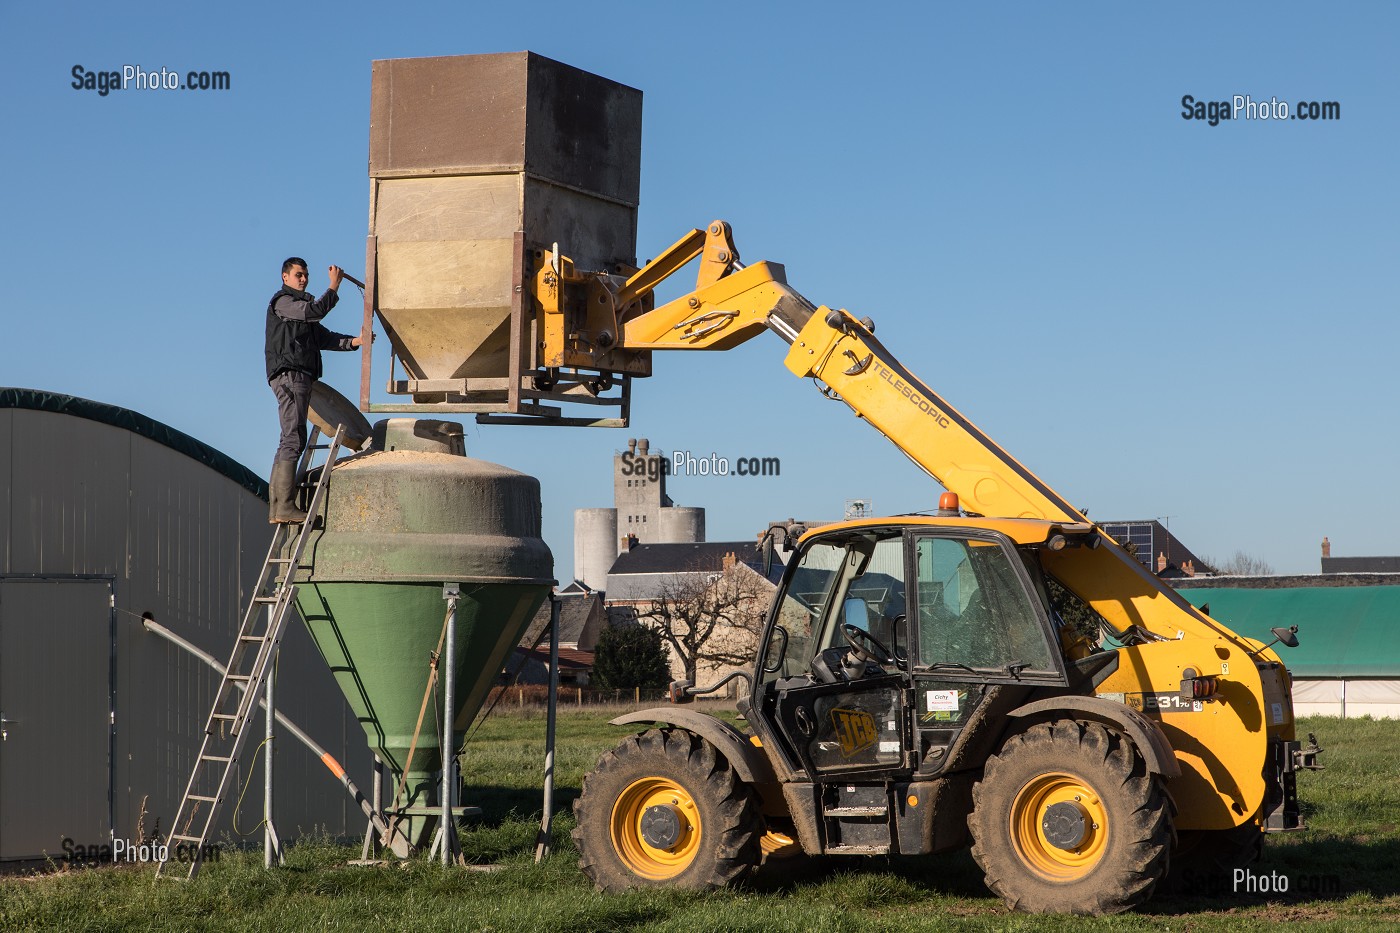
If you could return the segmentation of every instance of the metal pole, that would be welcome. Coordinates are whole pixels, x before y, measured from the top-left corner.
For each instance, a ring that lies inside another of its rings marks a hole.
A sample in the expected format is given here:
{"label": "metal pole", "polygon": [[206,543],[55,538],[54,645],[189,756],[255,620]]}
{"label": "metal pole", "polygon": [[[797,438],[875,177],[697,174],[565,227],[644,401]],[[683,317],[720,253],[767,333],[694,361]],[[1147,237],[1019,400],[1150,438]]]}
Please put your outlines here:
{"label": "metal pole", "polygon": [[550,593],[551,605],[549,680],[547,699],[547,718],[543,811],[541,827],[537,841],[535,861],[539,863],[549,854],[552,836],[552,817],[554,770],[554,755],[558,685],[558,668],[560,601],[557,595]]}
{"label": "metal pole", "polygon": [[271,868],[275,864],[282,864],[282,854],[273,821],[273,755],[276,718],[274,700],[274,685],[276,673],[276,659],[275,656],[265,684],[265,744],[264,829],[264,868]]}
{"label": "metal pole", "polygon": [[452,818],[452,790],[455,785],[456,757],[453,741],[453,724],[455,679],[454,670],[456,616],[459,588],[456,584],[446,584],[443,590],[448,602],[448,614],[444,656],[438,661],[443,668],[444,698],[443,731],[441,748],[442,768],[441,807],[442,859],[444,865],[451,865],[456,847],[456,828]]}
{"label": "metal pole", "polygon": [[[382,812],[382,802],[383,764],[375,754],[373,775],[371,805],[374,812]],[[379,839],[372,819],[367,827],[362,850],[362,861],[368,861],[379,854]]]}

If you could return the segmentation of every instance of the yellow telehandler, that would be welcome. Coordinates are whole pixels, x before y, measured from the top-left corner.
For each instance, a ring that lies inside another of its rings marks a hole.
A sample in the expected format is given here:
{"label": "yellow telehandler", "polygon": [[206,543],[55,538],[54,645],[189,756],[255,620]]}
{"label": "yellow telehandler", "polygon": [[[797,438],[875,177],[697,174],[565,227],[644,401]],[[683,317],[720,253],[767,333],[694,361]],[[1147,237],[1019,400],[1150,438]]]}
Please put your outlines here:
{"label": "yellow telehandler", "polygon": [[[643,729],[606,754],[586,778],[575,808],[582,869],[604,890],[663,884],[703,889],[744,877],[769,851],[792,844],[811,856],[928,854],[970,844],[990,888],[1014,908],[1035,912],[1114,913],[1145,901],[1168,872],[1227,870],[1257,857],[1262,832],[1300,828],[1295,772],[1317,766],[1318,745],[1295,737],[1289,673],[1271,646],[1240,636],[1190,604],[907,369],[875,336],[873,322],[806,301],[773,262],[742,266],[728,224],[715,220],[631,274],[580,270],[557,252],[535,251],[531,287],[546,379],[621,379],[653,350],[725,350],[767,330],[787,341],[786,367],[851,408],[948,490],[936,515],[866,519],[772,536],[790,553],[740,705],[745,731],[681,703],[632,713],[614,723]],[[697,257],[700,270],[692,292],[656,307],[655,286]],[[1071,606],[1099,629],[1094,639],[1063,621]],[[705,689],[682,683],[673,692],[681,701]]]}

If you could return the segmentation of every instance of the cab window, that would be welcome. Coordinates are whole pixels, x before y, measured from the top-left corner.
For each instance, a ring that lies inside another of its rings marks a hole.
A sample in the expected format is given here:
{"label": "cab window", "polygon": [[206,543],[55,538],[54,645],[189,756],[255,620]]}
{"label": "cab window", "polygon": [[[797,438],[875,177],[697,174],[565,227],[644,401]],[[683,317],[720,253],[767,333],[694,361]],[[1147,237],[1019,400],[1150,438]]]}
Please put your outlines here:
{"label": "cab window", "polygon": [[851,542],[847,556],[853,575],[841,596],[841,611],[833,614],[833,624],[826,626],[818,648],[847,645],[847,639],[842,629],[843,624],[850,624],[871,634],[886,647],[903,655],[902,622],[906,613],[905,596],[904,544],[902,536],[887,536],[872,542],[868,537]]}
{"label": "cab window", "polygon": [[883,535],[864,534],[833,542],[813,542],[803,553],[777,609],[776,624],[765,651],[764,681],[800,675],[809,671],[812,657],[824,649],[848,644],[841,626],[847,623],[868,632],[889,649],[902,657],[906,652],[904,551],[902,537],[897,533]]}
{"label": "cab window", "polygon": [[1055,670],[1049,646],[1038,616],[1005,550],[994,541],[940,537],[923,537],[916,540],[918,655],[919,666],[942,665],[997,670],[1013,665],[1022,670],[1051,672]]}
{"label": "cab window", "polygon": [[765,650],[764,680],[797,675],[805,671],[812,652],[810,647],[814,629],[837,579],[845,554],[843,547],[827,543],[816,543],[807,548],[801,556],[799,565],[793,574],[777,611],[775,630]]}

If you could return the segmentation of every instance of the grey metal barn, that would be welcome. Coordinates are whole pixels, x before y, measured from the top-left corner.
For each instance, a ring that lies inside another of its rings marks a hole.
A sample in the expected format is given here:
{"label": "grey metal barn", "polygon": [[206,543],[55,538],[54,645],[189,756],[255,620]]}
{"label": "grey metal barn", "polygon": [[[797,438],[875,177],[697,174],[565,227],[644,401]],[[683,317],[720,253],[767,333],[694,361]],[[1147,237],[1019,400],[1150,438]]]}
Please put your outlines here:
{"label": "grey metal barn", "polygon": [[[8,388],[0,393],[0,719],[0,861],[65,856],[65,848],[136,839],[144,800],[146,834],[169,832],[219,679],[207,666],[142,627],[143,612],[217,658],[225,661],[269,543],[264,482],[225,454],[130,410],[51,393]],[[360,786],[367,787],[372,762],[360,729],[300,621],[292,620],[284,640],[277,682],[277,707],[340,760]],[[344,836],[363,832],[364,817],[319,760],[291,737],[279,732],[276,755],[275,820],[284,841],[312,828]],[[262,809],[261,758],[252,772],[256,739],[248,743],[238,785],[250,784],[238,812],[238,828],[246,833],[259,825]],[[224,807],[223,829],[231,832],[234,805]]]}

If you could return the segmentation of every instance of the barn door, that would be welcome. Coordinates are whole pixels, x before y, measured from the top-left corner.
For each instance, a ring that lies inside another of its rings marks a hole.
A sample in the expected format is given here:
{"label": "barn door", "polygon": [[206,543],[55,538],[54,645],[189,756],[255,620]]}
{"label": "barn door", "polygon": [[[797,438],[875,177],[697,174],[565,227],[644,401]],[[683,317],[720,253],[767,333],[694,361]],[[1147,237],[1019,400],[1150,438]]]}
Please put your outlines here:
{"label": "barn door", "polygon": [[72,846],[99,846],[111,843],[111,676],[113,641],[110,580],[60,578],[4,578],[0,580],[0,719],[0,815],[0,860],[63,857],[65,838]]}

